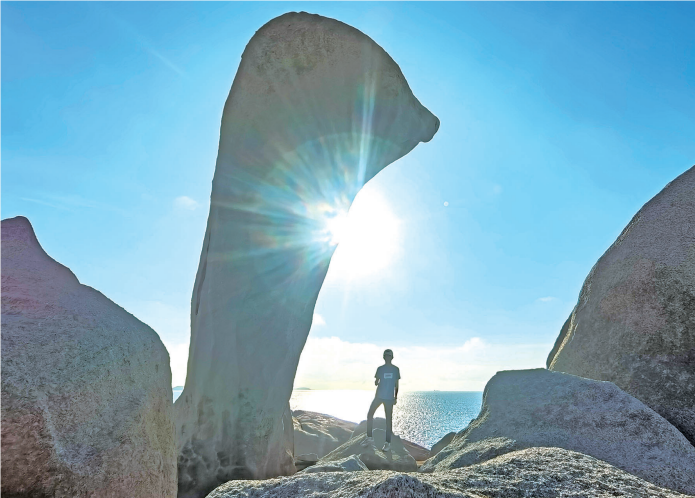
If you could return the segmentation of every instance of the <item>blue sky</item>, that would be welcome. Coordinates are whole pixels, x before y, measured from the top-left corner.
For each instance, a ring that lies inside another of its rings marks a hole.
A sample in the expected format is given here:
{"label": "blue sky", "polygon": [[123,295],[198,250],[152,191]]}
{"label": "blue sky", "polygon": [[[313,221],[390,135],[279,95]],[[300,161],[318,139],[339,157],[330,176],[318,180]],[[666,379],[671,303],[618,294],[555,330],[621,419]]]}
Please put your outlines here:
{"label": "blue sky", "polygon": [[[384,230],[396,247],[377,270],[351,277],[351,253],[339,246],[317,304],[315,323],[298,371],[297,383],[315,388],[368,388],[383,347],[394,348],[405,389],[480,389],[497,369],[541,367],[589,271],[638,209],[670,181],[695,163],[695,3],[159,3],[2,3],[2,218],[27,215],[47,253],[73,270],[81,282],[97,289],[156,329],[171,352],[175,385],[184,383],[190,297],[205,229],[223,105],[246,43],[261,25],[284,12],[302,10],[339,19],[363,31],[384,48],[400,66],[416,97],[442,121],[436,138],[387,168],[366,186],[354,205],[356,211],[384,210]],[[363,252],[376,242],[363,233]]]}

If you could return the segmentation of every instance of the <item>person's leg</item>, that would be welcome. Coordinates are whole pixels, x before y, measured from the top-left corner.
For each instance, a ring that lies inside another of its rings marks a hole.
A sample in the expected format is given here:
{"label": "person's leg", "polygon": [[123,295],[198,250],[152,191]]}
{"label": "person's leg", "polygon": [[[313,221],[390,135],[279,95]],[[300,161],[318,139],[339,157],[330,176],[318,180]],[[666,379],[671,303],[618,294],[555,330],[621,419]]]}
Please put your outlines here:
{"label": "person's leg", "polygon": [[386,416],[386,423],[387,427],[386,434],[386,442],[389,443],[391,442],[392,430],[392,421],[393,405],[393,401],[384,401],[384,408]]}
{"label": "person's leg", "polygon": [[367,423],[367,437],[372,437],[373,429],[373,418],[376,411],[379,406],[383,401],[375,397],[370,407],[368,412]]}

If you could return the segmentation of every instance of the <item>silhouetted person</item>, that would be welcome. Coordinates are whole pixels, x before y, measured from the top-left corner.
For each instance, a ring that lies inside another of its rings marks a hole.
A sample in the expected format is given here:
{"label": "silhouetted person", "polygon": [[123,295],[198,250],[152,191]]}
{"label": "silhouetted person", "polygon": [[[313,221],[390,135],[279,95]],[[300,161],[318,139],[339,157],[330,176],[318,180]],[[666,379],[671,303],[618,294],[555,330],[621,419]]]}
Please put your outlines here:
{"label": "silhouetted person", "polygon": [[367,438],[363,441],[362,446],[374,445],[373,433],[373,417],[378,407],[383,403],[386,416],[387,431],[386,429],[386,441],[382,449],[384,451],[390,451],[390,445],[392,433],[392,420],[393,406],[396,404],[399,384],[400,375],[398,367],[392,365],[393,353],[391,349],[386,349],[382,355],[386,363],[378,368],[375,375],[377,388],[375,397],[368,411],[367,424]]}

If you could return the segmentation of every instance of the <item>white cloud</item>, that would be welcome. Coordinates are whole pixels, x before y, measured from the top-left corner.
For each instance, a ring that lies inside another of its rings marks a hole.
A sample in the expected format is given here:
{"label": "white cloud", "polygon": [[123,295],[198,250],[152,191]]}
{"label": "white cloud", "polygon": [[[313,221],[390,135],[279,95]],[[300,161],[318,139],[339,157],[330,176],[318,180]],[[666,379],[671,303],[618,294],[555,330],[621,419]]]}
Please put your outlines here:
{"label": "white cloud", "polygon": [[543,302],[550,302],[556,300],[556,298],[551,296],[547,296],[549,297],[544,297],[538,298],[538,301]]}
{"label": "white cloud", "polygon": [[[402,377],[400,388],[404,391],[430,390],[480,391],[496,371],[544,367],[546,358],[553,344],[491,344],[478,337],[473,337],[453,347],[431,345],[423,346],[405,346],[350,342],[337,337],[314,337],[310,335],[303,350],[295,379],[295,385],[315,389],[374,389],[373,376],[376,369],[382,362],[383,350],[387,347],[393,349],[395,355],[394,362],[400,369]],[[190,337],[189,310],[187,306],[177,307],[157,301],[141,301],[125,306],[129,311],[156,331],[169,351],[173,386],[185,384]],[[324,318],[319,314],[314,315],[314,325],[326,324]]]}
{"label": "white cloud", "polygon": [[325,319],[319,314],[315,313],[314,313],[312,322],[312,326],[321,326],[326,325]]}
{"label": "white cloud", "polygon": [[174,199],[174,205],[179,208],[189,210],[195,210],[199,207],[199,203],[193,199],[187,196],[180,196]]}
{"label": "white cloud", "polygon": [[[482,390],[487,382],[497,371],[504,370],[542,367],[552,344],[489,344],[478,337],[474,337],[455,347],[425,346],[391,347],[394,351],[394,364],[399,367],[402,375],[401,388],[406,391],[429,390]],[[309,337],[301,357],[294,385],[320,389],[373,389],[373,374],[382,361],[383,346],[369,343],[351,343],[336,337]]]}

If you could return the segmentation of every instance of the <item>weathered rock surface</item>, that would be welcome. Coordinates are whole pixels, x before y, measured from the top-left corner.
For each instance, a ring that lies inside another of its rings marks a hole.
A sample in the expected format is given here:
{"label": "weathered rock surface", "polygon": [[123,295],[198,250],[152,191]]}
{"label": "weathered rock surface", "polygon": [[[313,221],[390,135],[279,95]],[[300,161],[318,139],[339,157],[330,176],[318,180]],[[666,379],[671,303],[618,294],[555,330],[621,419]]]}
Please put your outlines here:
{"label": "weathered rock surface", "polygon": [[[423,461],[428,459],[432,455],[428,449],[417,444],[401,438],[399,438],[405,449],[416,461]],[[355,438],[362,434],[366,434],[367,426],[367,421],[363,419],[354,429],[350,437],[351,438]],[[386,431],[386,419],[379,417],[375,417],[373,420],[373,428]]]}
{"label": "weathered rock surface", "polygon": [[174,497],[176,493],[176,449],[169,358],[167,351],[155,332],[94,289],[81,284],[71,271],[48,256],[40,246],[29,221],[22,217],[2,220],[2,448],[2,497]]}
{"label": "weathered rock surface", "polygon": [[595,457],[660,486],[695,495],[695,450],[680,432],[654,411],[613,384],[540,369],[528,370],[498,372],[488,383],[485,389],[480,415],[447,446],[420,468],[421,472],[440,471],[472,465],[508,452],[530,447],[559,447],[583,453]]}
{"label": "weathered rock surface", "polygon": [[293,414],[294,430],[294,452],[295,456],[304,454],[315,453],[321,458],[349,440],[357,424],[353,422],[345,421],[332,416],[304,410],[295,410]]}
{"label": "weathered rock surface", "polygon": [[327,472],[343,472],[366,471],[368,470],[367,466],[361,461],[359,457],[355,455],[352,455],[343,459],[324,463],[307,468],[304,472],[308,473]]}
{"label": "weathered rock surface", "polygon": [[290,477],[256,481],[231,481],[219,487],[209,494],[209,498],[291,498],[302,497],[323,498],[350,498],[359,496],[365,498],[482,498],[558,497],[567,498],[609,498],[618,497],[641,498],[684,498],[684,495],[659,487],[592,457],[559,448],[532,448],[507,454],[471,467],[429,474],[414,473],[408,474],[385,471],[321,473],[315,474],[300,473]]}
{"label": "weathered rock surface", "polygon": [[456,432],[451,432],[445,435],[445,436],[432,446],[431,453],[431,457],[437,454],[453,440],[456,435]]}
{"label": "weathered rock surface", "polygon": [[691,443],[695,445],[695,166],[674,180],[640,210],[615,242],[598,261],[585,281],[577,304],[548,359],[548,368],[594,379],[611,381],[649,406],[679,429]]}
{"label": "weathered rock surface", "polygon": [[314,306],[335,247],[328,229],[328,220],[347,209],[361,187],[379,171],[437,133],[439,122],[413,95],[397,64],[370,37],[339,21],[305,13],[289,13],[274,19],[258,30],[246,47],[223,113],[218,156],[212,188],[210,213],[191,302],[191,340],[186,385],[175,405],[179,451],[179,497],[201,497],[223,481],[242,478],[265,478],[294,472],[291,451],[285,445],[283,414],[292,389],[297,364],[311,325]]}
{"label": "weathered rock surface", "polygon": [[385,452],[381,450],[385,442],[385,431],[380,429],[373,429],[374,445],[360,446],[366,438],[366,432],[351,439],[321,459],[316,465],[321,465],[342,460],[355,454],[370,470],[391,470],[404,472],[417,471],[417,463],[405,448],[401,439],[393,434],[391,442],[391,451]]}
{"label": "weathered rock surface", "polygon": [[300,471],[306,468],[314,465],[318,462],[319,458],[317,454],[313,453],[308,454],[294,455],[294,464],[297,471]]}

